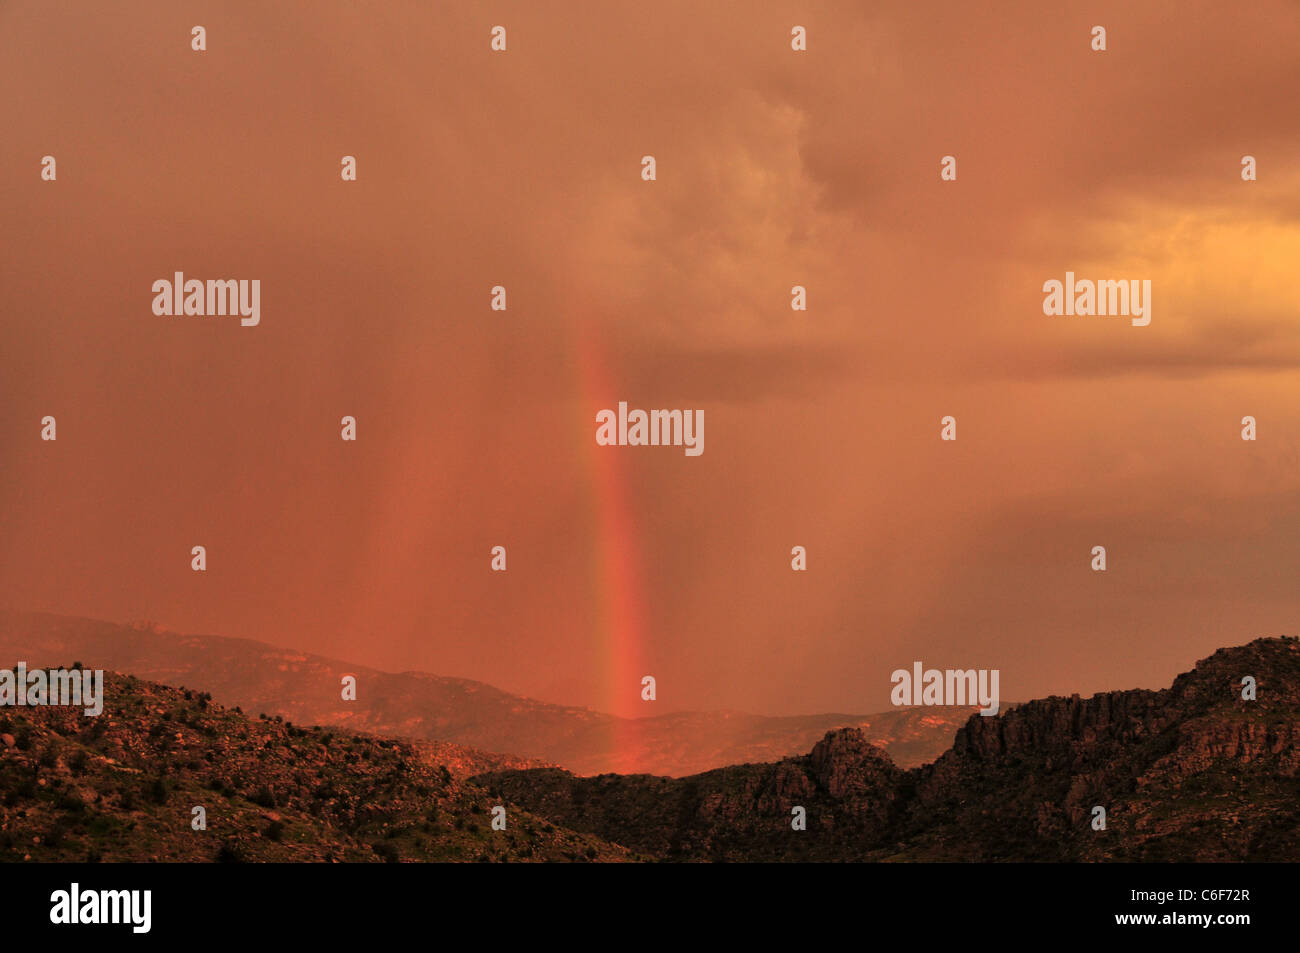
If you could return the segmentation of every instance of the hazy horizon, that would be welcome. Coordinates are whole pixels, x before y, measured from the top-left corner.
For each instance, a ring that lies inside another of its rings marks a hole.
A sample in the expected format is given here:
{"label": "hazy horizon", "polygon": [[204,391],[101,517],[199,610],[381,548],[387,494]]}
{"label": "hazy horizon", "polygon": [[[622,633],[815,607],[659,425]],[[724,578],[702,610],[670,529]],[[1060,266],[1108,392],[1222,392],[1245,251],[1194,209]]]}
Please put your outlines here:
{"label": "hazy horizon", "polygon": [[[49,612],[44,610],[21,610],[8,606],[0,606],[0,610],[22,614],[40,615],[133,628],[148,624],[156,634],[190,638],[211,638],[249,641],[290,652],[303,652],[340,663],[358,665],[355,659],[333,656],[298,645],[286,644],[244,636],[202,631],[182,632],[152,620],[117,621]],[[888,704],[880,708],[853,710],[829,708],[803,711],[763,712],[732,708],[692,708],[656,706],[654,710],[615,717],[638,719],[708,711],[732,711],[742,714],[776,718],[836,714],[856,716],[875,715],[912,708],[927,708],[915,705],[896,706]],[[596,706],[576,704],[527,694],[507,686],[452,672],[440,672],[421,669],[401,669],[370,665],[359,665],[364,668],[392,675],[426,675],[476,682],[512,695],[526,697],[535,701],[611,714]],[[1077,694],[1085,698],[1101,693],[1136,689],[1155,691],[1168,688],[1175,676],[1190,670],[1204,655],[1190,660],[1161,684],[1147,685],[1115,685],[1091,691],[1071,691],[1048,693],[1066,697]],[[1004,697],[1000,699],[1002,708],[1049,696]],[[1260,635],[1235,643],[1226,643],[1213,649],[1243,646],[1259,638],[1277,637],[1269,635]],[[975,709],[973,705],[942,705],[943,708],[961,707]]]}

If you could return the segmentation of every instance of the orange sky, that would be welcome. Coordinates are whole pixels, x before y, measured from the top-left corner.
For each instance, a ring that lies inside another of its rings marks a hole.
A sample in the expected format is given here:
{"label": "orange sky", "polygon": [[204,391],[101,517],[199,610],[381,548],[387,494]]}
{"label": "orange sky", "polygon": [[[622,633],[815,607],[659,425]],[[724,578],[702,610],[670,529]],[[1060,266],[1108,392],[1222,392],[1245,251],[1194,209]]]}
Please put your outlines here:
{"label": "orange sky", "polygon": [[[777,713],[888,708],[891,671],[917,659],[939,667],[999,667],[1004,698],[1158,685],[1216,647],[1297,630],[1300,487],[1300,123],[1300,8],[1291,2],[998,4],[848,3],[270,4],[0,4],[0,315],[0,604],[270,641],[382,667],[468,676],[539,698],[640,715],[639,670],[658,677],[658,711],[723,707]],[[153,316],[151,283],[180,269],[191,277],[261,279],[261,323]],[[706,450],[595,447],[594,413],[617,404],[705,410]],[[1041,284],[1065,274],[1153,280],[1153,320],[1043,316]],[[508,546],[508,573],[490,573],[488,551]],[[808,53],[789,50],[791,25],[808,27]],[[942,415],[958,417],[959,441],[939,442]],[[808,286],[809,311],[790,311],[791,285]],[[489,311],[489,288],[507,286],[509,311]],[[209,571],[190,572],[192,545],[208,547]],[[1090,548],[1108,548],[1109,572],[1089,571]],[[338,439],[343,414],[358,417],[359,441]],[[507,26],[508,52],[489,51],[489,29]],[[1240,181],[1243,154],[1258,157],[1259,182]],[[657,156],[658,182],[640,181],[641,155]],[[939,181],[942,155],[958,157],[958,181]],[[809,548],[809,572],[790,571],[794,544]],[[339,160],[356,155],[359,181],[340,182]],[[1257,443],[1238,439],[1244,414],[1259,419]],[[192,25],[208,28],[208,52],[189,50]],[[58,442],[38,439],[43,415],[57,416]],[[1092,25],[1107,26],[1108,51],[1089,50]],[[57,182],[39,180],[44,154],[58,159]]]}

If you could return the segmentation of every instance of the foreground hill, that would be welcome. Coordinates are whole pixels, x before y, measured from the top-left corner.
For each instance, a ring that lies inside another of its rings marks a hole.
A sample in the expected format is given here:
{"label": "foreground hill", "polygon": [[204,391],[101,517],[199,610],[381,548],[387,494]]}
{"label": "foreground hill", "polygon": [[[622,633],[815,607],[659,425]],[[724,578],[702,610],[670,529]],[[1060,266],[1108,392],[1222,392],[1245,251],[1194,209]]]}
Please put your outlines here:
{"label": "foreground hill", "polygon": [[[103,714],[89,719],[78,708],[0,707],[0,861],[348,861],[625,860],[628,852],[595,836],[563,830],[506,802],[506,831],[491,830],[491,809],[502,802],[448,768],[447,756],[464,768],[520,763],[459,748],[383,740],[331,729],[303,728],[264,716],[253,718],[211,702],[208,695],[108,673]],[[195,806],[206,809],[207,830],[192,830]]]}
{"label": "foreground hill", "polygon": [[[558,764],[578,774],[641,772],[674,776],[695,773],[728,764],[773,760],[806,751],[829,730],[854,726],[903,766],[918,765],[941,755],[973,708],[901,709],[877,715],[827,714],[769,718],[729,711],[689,712],[629,720],[583,708],[550,704],[510,694],[479,682],[412,672],[392,674],[244,639],[186,635],[77,618],[0,611],[0,660],[23,660],[33,665],[55,665],[77,658],[89,667],[120,671],[169,685],[200,685],[220,702],[283,717],[296,723],[339,727],[383,736],[431,739]],[[340,698],[340,677],[351,673],[358,678],[358,700],[344,704]]]}
{"label": "foreground hill", "polygon": [[[477,779],[491,790],[559,823],[667,859],[771,860],[1300,861],[1300,640],[1279,637],[1219,651],[1160,691],[1137,690],[1031,701],[993,717],[971,716],[950,750],[932,764],[904,771],[854,728],[831,732],[806,755],[767,764],[746,764],[679,779],[633,776],[580,778],[556,769],[496,772]],[[1243,676],[1257,679],[1257,701],[1241,699]],[[807,830],[792,830],[792,808],[806,808]],[[1106,830],[1092,829],[1095,806],[1106,809]]]}

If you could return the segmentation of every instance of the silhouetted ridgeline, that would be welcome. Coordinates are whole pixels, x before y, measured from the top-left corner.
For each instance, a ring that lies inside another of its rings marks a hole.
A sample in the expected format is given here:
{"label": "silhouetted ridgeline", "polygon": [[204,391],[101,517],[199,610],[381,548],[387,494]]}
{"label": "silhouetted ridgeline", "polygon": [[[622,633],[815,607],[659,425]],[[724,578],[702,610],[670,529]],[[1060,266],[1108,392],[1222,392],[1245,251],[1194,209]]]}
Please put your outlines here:
{"label": "silhouetted ridgeline", "polygon": [[[0,860],[706,860],[1300,860],[1300,642],[1284,637],[1219,651],[1163,691],[1131,691],[1029,702],[991,718],[972,715],[949,750],[934,763],[905,771],[855,729],[832,730],[803,756],[723,768],[684,778],[611,775],[588,778],[458,746],[416,741],[391,741],[224,709],[204,693],[109,674],[104,714],[93,719],[70,707],[25,707],[0,710]],[[1241,679],[1256,679],[1258,700],[1242,700]],[[807,830],[792,830],[792,808],[806,811]],[[1096,805],[1108,812],[1105,831],[1090,824]],[[492,812],[505,807],[506,830],[491,829]],[[202,806],[208,829],[193,829],[194,808]]]}
{"label": "silhouetted ridgeline", "polygon": [[[1300,861],[1300,641],[1276,637],[1217,652],[1162,691],[1128,691],[1032,701],[993,717],[972,716],[958,733],[953,747],[933,764],[903,771],[853,729],[832,732],[807,755],[773,763],[730,767],[680,779],[610,776],[582,779],[554,769],[496,772],[477,780],[539,814],[641,851],[678,859],[956,860]],[[807,831],[791,830],[791,810],[800,805],[807,811]],[[1257,701],[1242,700],[1242,677],[1257,679]],[[1106,830],[1094,830],[1091,822],[1097,805],[1106,809]]]}

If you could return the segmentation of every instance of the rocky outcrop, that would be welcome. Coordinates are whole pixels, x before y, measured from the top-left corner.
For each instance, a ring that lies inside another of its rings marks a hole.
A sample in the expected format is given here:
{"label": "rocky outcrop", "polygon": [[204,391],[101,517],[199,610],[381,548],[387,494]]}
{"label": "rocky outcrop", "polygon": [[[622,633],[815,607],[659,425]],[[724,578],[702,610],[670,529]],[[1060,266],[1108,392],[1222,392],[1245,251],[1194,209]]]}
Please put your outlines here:
{"label": "rocky outcrop", "polygon": [[[1300,859],[1300,640],[1283,637],[1218,651],[1162,691],[1135,690],[1032,701],[991,717],[972,715],[960,729],[951,748],[934,762],[904,772],[854,728],[830,732],[805,756],[765,765],[745,765],[674,781],[655,778],[657,797],[697,799],[669,815],[669,833],[644,823],[628,825],[628,812],[638,799],[636,778],[623,779],[618,803],[609,802],[584,830],[653,854],[659,842],[675,845],[673,856],[743,859],[1086,860],[1193,860]],[[539,788],[582,790],[591,783],[558,771],[541,778],[536,772],[505,772],[490,779],[530,806]],[[790,809],[798,805],[807,811],[808,831],[790,832]],[[1244,677],[1255,679],[1256,697],[1242,698]],[[553,816],[568,825],[582,819],[562,812]],[[1106,827],[1093,827],[1103,809]]]}
{"label": "rocky outcrop", "polygon": [[[0,707],[0,861],[234,861],[626,860],[629,852],[593,836],[564,830],[457,778],[428,743],[391,741],[329,729],[305,728],[264,716],[255,718],[221,706],[202,694],[112,674],[105,679],[104,714],[87,719],[77,707]],[[492,830],[490,817],[497,805],[508,808],[509,828]],[[482,765],[483,759],[462,748],[455,755]],[[195,808],[201,808],[204,827],[196,827]]]}

